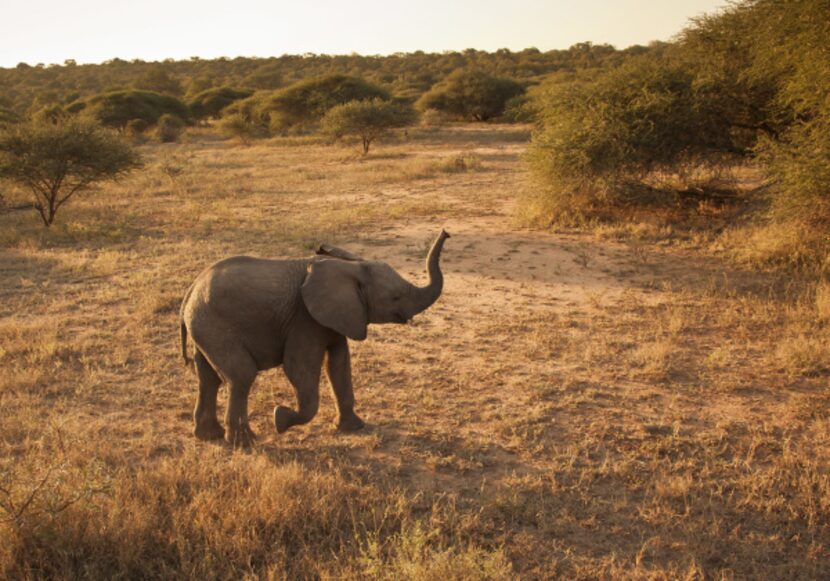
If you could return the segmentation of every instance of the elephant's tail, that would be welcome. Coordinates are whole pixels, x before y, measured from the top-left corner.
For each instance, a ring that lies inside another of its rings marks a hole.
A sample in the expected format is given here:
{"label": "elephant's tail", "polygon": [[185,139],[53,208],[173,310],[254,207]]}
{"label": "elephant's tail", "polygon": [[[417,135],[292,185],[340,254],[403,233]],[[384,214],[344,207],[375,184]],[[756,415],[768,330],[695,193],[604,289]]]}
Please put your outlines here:
{"label": "elephant's tail", "polygon": [[192,358],[188,356],[187,347],[187,341],[188,333],[186,325],[182,319],[180,322],[181,343],[182,355],[185,366],[194,372],[194,362]]}
{"label": "elephant's tail", "polygon": [[184,319],[184,309],[193,287],[191,286],[186,293],[180,309],[180,324],[181,346],[181,352],[184,363],[185,366],[193,372],[195,372],[194,360],[188,355],[187,346],[188,331]]}

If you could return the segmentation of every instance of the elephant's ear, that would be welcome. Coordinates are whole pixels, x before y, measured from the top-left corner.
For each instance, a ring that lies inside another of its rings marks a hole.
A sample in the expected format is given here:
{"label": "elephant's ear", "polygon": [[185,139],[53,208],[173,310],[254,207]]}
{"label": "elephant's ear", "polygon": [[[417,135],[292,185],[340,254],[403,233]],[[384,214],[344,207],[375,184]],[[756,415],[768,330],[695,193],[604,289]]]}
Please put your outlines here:
{"label": "elephant's ear", "polygon": [[301,289],[303,300],[311,316],[320,324],[354,340],[363,340],[367,337],[368,314],[361,287],[364,276],[362,263],[333,259],[318,259],[311,262],[308,275]]}

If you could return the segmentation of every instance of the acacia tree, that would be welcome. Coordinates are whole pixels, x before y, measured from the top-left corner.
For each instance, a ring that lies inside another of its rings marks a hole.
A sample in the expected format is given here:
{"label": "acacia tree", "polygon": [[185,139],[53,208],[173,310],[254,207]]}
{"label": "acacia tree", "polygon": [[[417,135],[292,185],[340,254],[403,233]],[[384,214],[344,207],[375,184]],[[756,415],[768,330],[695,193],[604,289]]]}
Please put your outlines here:
{"label": "acacia tree", "polygon": [[140,158],[130,146],[111,133],[88,121],[73,119],[54,124],[31,122],[16,125],[0,134],[0,178],[5,178],[22,186],[30,191],[34,198],[32,207],[38,211],[45,227],[50,227],[58,210],[77,193],[88,189],[97,183],[118,178],[140,165]]}
{"label": "acacia tree", "polygon": [[394,128],[404,127],[413,124],[418,116],[411,107],[389,101],[378,99],[363,101],[353,101],[336,106],[329,110],[323,118],[321,123],[322,131],[335,139],[339,139],[347,135],[355,135],[361,138],[363,147],[363,155],[367,154],[372,142]]}

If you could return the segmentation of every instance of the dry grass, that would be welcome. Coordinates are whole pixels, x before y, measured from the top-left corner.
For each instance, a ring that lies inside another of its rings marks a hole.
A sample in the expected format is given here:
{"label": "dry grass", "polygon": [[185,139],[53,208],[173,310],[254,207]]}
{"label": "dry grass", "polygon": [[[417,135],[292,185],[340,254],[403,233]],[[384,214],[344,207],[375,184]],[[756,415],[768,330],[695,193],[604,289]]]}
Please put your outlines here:
{"label": "dry grass", "polygon": [[[378,147],[366,160],[343,148],[278,140],[249,146],[192,138],[186,144],[146,146],[147,168],[129,180],[68,206],[53,231],[44,231],[31,215],[0,215],[0,406],[0,578],[534,579],[659,578],[826,578],[830,573],[830,424],[828,289],[736,270],[687,248],[660,246],[650,232],[625,244],[614,234],[556,236],[511,228],[512,198],[528,185],[516,128],[447,128],[411,131],[410,141]],[[291,403],[291,390],[279,371],[260,377],[251,399],[252,422],[261,439],[249,453],[195,441],[189,433],[196,381],[179,366],[176,313],[182,292],[202,267],[227,254],[297,255],[323,240],[390,263],[411,278],[423,277],[420,264],[429,240],[442,224],[453,234],[443,257],[447,281],[443,299],[410,326],[378,326],[352,350],[358,407],[371,426],[359,435],[340,436],[331,425],[334,413],[328,397],[316,422],[278,437],[268,419],[275,403]]]}

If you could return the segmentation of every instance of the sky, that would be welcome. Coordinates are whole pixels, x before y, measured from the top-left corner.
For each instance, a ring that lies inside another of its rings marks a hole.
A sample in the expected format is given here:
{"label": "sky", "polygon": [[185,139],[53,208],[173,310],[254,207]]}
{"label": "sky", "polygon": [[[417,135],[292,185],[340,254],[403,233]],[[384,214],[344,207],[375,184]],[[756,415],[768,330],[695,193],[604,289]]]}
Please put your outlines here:
{"label": "sky", "polygon": [[565,48],[579,42],[608,43],[620,48],[657,40],[669,40],[687,24],[689,18],[714,11],[726,4],[726,0],[359,0],[130,0],[2,0],[0,27],[0,67],[10,67],[22,62],[52,64],[72,59],[79,63],[99,63],[112,58],[154,60],[248,56],[266,57],[287,54],[389,54],[397,52],[461,50],[468,48],[491,51],[501,48],[513,50],[535,47],[542,51]]}

